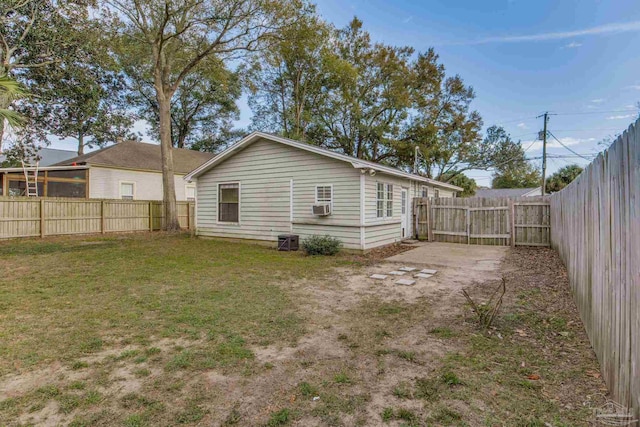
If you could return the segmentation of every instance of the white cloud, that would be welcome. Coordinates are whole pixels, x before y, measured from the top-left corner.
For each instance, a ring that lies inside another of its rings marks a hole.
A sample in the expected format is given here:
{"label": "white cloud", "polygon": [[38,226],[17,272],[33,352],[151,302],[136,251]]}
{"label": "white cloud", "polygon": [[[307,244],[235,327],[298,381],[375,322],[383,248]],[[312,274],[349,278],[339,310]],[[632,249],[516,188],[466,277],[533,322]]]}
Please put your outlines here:
{"label": "white cloud", "polygon": [[520,42],[557,40],[568,39],[583,36],[589,36],[610,34],[630,32],[640,32],[640,21],[623,23],[613,23],[579,30],[550,32],[524,35],[506,36],[493,36],[462,43],[465,44],[509,43]]}
{"label": "white cloud", "polygon": [[640,84],[636,84],[638,85],[631,85],[626,88],[631,89],[640,90]]}
{"label": "white cloud", "polygon": [[406,24],[412,21],[413,20],[413,16],[410,16],[406,18],[407,19],[402,20],[402,23]]}
{"label": "white cloud", "polygon": [[563,48],[571,49],[573,48],[577,48],[582,46],[582,43],[575,42],[571,42],[563,46]]}
{"label": "white cloud", "polygon": [[518,128],[523,129],[528,129],[528,126],[524,123],[518,123],[517,126]]}
{"label": "white cloud", "polygon": [[600,99],[602,98],[598,99],[594,99],[589,102],[599,104],[605,101],[603,100],[605,99]]}
{"label": "white cloud", "polygon": [[618,115],[610,116],[605,119],[609,120],[613,120],[624,119],[632,118],[636,117],[636,114],[628,114],[624,115]]}

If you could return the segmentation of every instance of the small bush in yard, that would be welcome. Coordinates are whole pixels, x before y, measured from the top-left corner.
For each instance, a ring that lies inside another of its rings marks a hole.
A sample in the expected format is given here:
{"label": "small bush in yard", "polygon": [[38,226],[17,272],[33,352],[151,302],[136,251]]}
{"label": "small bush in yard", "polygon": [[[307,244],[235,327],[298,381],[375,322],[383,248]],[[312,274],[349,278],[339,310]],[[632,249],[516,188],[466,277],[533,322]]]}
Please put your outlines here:
{"label": "small bush in yard", "polygon": [[314,235],[302,241],[302,247],[308,255],[334,255],[338,253],[343,243],[338,239],[327,235],[325,236],[320,236]]}

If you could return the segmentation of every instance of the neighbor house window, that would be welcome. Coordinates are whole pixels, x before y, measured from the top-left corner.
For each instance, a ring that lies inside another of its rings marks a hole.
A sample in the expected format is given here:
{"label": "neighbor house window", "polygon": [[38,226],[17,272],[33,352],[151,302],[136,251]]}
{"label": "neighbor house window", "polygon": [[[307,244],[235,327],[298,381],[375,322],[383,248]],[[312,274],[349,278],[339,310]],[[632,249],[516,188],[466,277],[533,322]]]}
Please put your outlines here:
{"label": "neighbor house window", "polygon": [[428,197],[428,187],[426,186],[422,186],[421,189],[421,197],[425,198]]}
{"label": "neighbor house window", "polygon": [[120,185],[120,198],[124,200],[132,200],[134,199],[135,189],[135,183],[131,182],[121,182]]}
{"label": "neighbor house window", "polygon": [[240,187],[239,183],[228,183],[224,184],[219,184],[218,217],[218,221],[222,222],[239,223],[239,199]]}
{"label": "neighbor house window", "polygon": [[332,202],[332,186],[330,185],[325,185],[319,186],[321,185],[317,186],[316,187],[316,204],[321,203],[326,203],[331,204]]}
{"label": "neighbor house window", "polygon": [[435,188],[434,193],[435,198],[439,198],[439,191],[440,190],[436,189]]}
{"label": "neighbor house window", "polygon": [[389,217],[393,217],[393,185],[384,183],[377,183],[376,202],[376,215],[378,218]]}
{"label": "neighbor house window", "polygon": [[185,195],[186,201],[191,202],[195,201],[196,195],[196,190],[195,186],[191,186],[189,185],[185,187]]}

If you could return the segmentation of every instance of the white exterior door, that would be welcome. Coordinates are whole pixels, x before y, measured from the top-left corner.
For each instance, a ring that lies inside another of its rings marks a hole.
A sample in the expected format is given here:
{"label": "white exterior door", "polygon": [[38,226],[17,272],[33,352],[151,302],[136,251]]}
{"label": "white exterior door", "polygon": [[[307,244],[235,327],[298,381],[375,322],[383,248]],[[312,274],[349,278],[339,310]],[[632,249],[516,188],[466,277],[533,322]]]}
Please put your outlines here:
{"label": "white exterior door", "polygon": [[403,239],[408,237],[409,232],[408,227],[408,219],[407,221],[409,211],[408,206],[408,189],[403,188],[401,192],[401,236]]}

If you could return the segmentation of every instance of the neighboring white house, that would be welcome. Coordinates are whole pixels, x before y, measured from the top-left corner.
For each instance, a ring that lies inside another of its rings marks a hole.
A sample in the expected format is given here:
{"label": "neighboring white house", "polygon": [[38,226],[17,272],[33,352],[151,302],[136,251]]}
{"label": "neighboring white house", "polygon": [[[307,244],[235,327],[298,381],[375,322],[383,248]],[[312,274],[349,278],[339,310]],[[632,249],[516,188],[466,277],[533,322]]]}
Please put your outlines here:
{"label": "neighboring white house", "polygon": [[542,196],[542,191],[540,186],[535,188],[519,188],[497,189],[491,189],[481,188],[476,190],[474,197],[490,198],[501,197],[525,197]]}
{"label": "neighboring white house", "polygon": [[368,249],[396,242],[412,236],[412,199],[419,196],[430,197],[454,197],[462,188],[412,174],[393,168],[351,157],[308,144],[263,133],[255,132],[188,174],[186,180],[198,179],[196,219],[198,235],[275,241],[282,234],[296,234],[303,238],[313,235],[329,235],[339,238],[347,249]]}
{"label": "neighboring white house", "polygon": [[[51,166],[39,167],[38,195],[46,197],[70,197],[103,199],[162,200],[162,191],[161,154],[159,145],[130,141],[125,141],[106,148],[68,159]],[[184,175],[212,158],[214,154],[185,149],[173,149],[176,200],[181,201],[196,200],[196,182],[185,182]],[[0,195],[15,196],[24,195],[26,186],[23,168],[0,168]]]}

